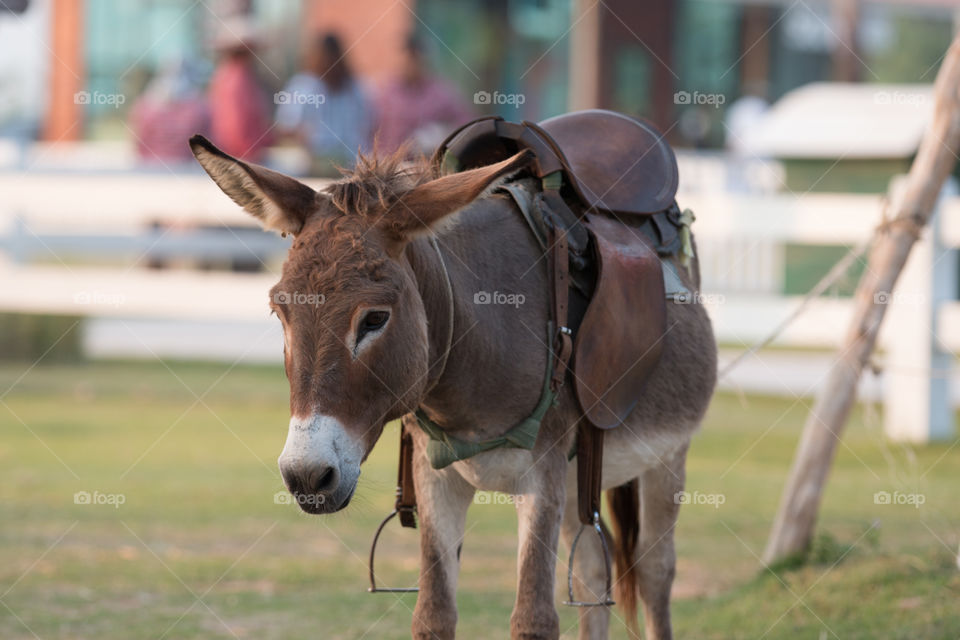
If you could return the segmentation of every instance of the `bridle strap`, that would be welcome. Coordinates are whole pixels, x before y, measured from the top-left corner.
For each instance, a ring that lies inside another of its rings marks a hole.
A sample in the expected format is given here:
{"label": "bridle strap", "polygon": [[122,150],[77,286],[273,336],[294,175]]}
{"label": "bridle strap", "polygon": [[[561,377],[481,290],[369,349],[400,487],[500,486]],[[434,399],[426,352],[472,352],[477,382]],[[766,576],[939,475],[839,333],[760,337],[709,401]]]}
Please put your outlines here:
{"label": "bridle strap", "polygon": [[[415,514],[417,507],[413,469],[413,440],[405,421],[401,421],[398,474],[397,498],[395,508],[402,526],[408,528],[416,528]],[[452,346],[454,333],[454,302],[451,279],[436,237],[431,235],[430,240],[439,260],[444,279],[446,294],[448,301],[447,332],[446,344],[439,362],[439,372],[431,384],[429,384],[425,394],[430,392],[442,378]]]}

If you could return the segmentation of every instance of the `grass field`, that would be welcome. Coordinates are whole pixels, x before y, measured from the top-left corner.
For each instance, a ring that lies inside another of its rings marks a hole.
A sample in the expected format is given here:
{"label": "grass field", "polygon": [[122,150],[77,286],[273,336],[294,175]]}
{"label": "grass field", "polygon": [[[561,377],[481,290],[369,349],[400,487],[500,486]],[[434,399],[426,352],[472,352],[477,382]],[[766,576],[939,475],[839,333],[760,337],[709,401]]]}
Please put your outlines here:
{"label": "grass field", "polygon": [[[274,502],[282,486],[275,464],[288,422],[286,381],[280,368],[166,363],[99,363],[66,365],[0,367],[0,638],[406,638],[416,595],[365,594],[366,554],[375,526],[392,504],[397,433],[391,424],[365,468],[357,498],[347,512],[323,518],[305,517],[295,506]],[[809,402],[720,395],[715,399],[703,431],[695,438],[688,465],[688,491],[713,503],[684,506],[677,532],[679,563],[673,615],[678,638],[960,638],[960,575],[955,564],[960,525],[960,446],[943,445],[914,449],[884,444],[871,411],[858,411],[838,452],[820,521],[817,545],[808,565],[774,574],[760,571],[760,555]],[[509,504],[476,504],[470,511],[459,594],[461,638],[506,638],[515,585],[515,516]],[[383,548],[380,571],[387,583],[410,584],[417,570],[415,533],[397,530]],[[560,607],[564,638],[576,636],[575,611]],[[901,502],[911,495],[924,504],[876,504],[875,493],[885,491]],[[76,493],[88,492],[91,504],[77,504]],[[613,638],[626,635],[616,622]]]}

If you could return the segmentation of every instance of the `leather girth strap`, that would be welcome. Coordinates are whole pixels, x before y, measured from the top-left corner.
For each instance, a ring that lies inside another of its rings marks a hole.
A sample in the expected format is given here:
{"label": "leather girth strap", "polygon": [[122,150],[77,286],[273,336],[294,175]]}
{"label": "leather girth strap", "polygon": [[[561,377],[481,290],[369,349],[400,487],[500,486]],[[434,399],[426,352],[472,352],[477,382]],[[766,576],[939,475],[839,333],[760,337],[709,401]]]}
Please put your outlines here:
{"label": "leather girth strap", "polygon": [[407,528],[416,528],[416,522],[415,513],[417,504],[414,484],[413,467],[413,445],[412,436],[408,431],[407,426],[401,422],[400,449],[398,472],[397,500],[395,506],[401,525]]}

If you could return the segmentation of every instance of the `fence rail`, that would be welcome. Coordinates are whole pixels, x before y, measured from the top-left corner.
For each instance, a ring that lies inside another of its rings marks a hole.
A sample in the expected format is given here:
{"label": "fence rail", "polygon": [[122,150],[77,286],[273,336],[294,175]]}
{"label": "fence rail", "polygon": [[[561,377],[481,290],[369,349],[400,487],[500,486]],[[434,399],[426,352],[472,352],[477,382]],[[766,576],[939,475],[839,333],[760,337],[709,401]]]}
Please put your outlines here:
{"label": "fence rail", "polygon": [[[202,174],[35,174],[13,172],[0,174],[0,280],[16,285],[0,287],[0,310],[84,315],[96,318],[217,320],[256,323],[266,318],[265,295],[277,275],[143,269],[144,261],[191,257],[201,261],[252,259],[271,266],[285,251],[289,241],[264,233]],[[866,240],[881,221],[884,200],[878,195],[836,194],[746,194],[682,191],[680,204],[697,212],[695,230],[700,251],[703,286],[717,337],[726,347],[746,346],[761,339],[801,302],[797,297],[783,295],[786,245],[856,245]],[[953,433],[948,374],[954,367],[953,353],[960,349],[960,305],[957,301],[957,249],[960,245],[960,202],[952,187],[941,200],[932,228],[926,230],[913,252],[896,291],[879,303],[892,305],[880,340],[888,370],[885,388],[898,390],[886,395],[887,432],[897,438],[923,441]],[[820,348],[837,346],[851,315],[851,300],[840,297],[825,297],[814,301],[804,315],[773,342],[785,347]],[[124,267],[83,266],[90,259],[124,262]]]}

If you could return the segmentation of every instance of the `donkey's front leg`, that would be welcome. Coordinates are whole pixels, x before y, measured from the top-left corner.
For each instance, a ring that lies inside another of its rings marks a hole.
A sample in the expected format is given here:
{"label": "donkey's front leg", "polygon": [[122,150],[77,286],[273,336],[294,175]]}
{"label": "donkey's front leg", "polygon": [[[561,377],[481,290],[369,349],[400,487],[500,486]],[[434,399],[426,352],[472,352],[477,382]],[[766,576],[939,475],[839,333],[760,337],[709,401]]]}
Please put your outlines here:
{"label": "donkey's front leg", "polygon": [[564,504],[566,459],[560,447],[542,456],[525,475],[521,487],[523,499],[517,502],[519,526],[519,573],[517,597],[511,620],[511,635],[514,640],[555,639],[559,637],[559,619],[554,600],[555,574],[559,533]]}
{"label": "donkey's front leg", "polygon": [[460,548],[463,540],[466,513],[476,490],[450,467],[438,471],[431,467],[425,453],[426,436],[414,428],[414,475],[418,506],[418,523],[420,530],[420,563],[419,592],[413,616],[412,637],[419,639],[441,640],[454,638],[457,619],[455,594],[459,568]]}

